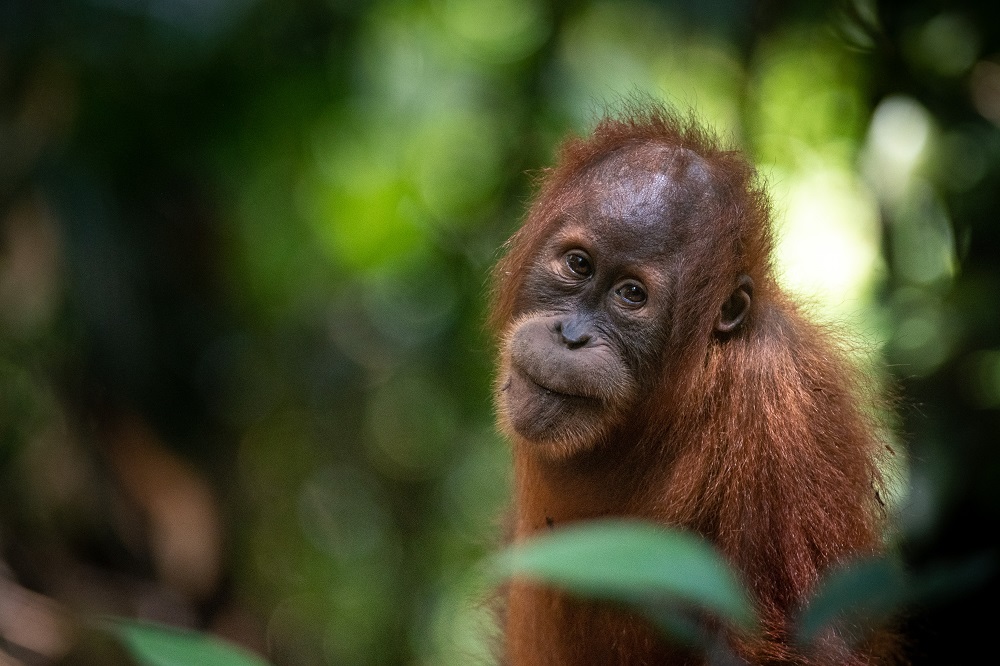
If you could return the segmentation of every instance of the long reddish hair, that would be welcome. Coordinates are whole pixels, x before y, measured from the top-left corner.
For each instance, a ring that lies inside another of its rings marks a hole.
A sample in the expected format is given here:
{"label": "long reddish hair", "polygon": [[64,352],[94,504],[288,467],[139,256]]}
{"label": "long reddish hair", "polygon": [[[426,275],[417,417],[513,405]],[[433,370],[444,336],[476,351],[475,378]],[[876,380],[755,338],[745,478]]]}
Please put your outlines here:
{"label": "long reddish hair", "polygon": [[[616,150],[646,143],[663,144],[698,156],[708,167],[715,194],[698,212],[699,225],[679,232],[684,253],[674,275],[671,330],[651,387],[630,427],[615,434],[614,455],[556,469],[533,455],[530,444],[515,439],[515,539],[526,538],[543,528],[542,517],[563,522],[611,515],[639,517],[696,531],[713,542],[741,573],[762,618],[763,632],[755,639],[734,639],[741,653],[753,663],[871,663],[888,651],[889,634],[874,636],[867,648],[849,652],[835,640],[824,654],[802,655],[789,638],[790,622],[824,573],[837,562],[881,552],[887,523],[883,463],[889,450],[880,418],[877,383],[858,371],[842,335],[811,321],[777,284],[771,260],[773,242],[769,199],[754,169],[739,152],[725,149],[691,117],[684,118],[657,106],[602,120],[589,137],[571,139],[562,146],[556,167],[542,172],[538,192],[522,227],[510,240],[493,276],[492,329],[502,337],[518,310],[524,275],[551,232],[560,198],[589,167]],[[596,655],[622,663],[659,663],[662,648],[642,622],[595,605],[571,600],[550,589],[514,583],[507,611],[508,656],[515,663],[570,663]],[[753,285],[752,306],[740,329],[722,336],[714,329],[720,306],[732,292],[736,275],[749,275]],[[529,657],[541,642],[551,642],[549,658]]]}

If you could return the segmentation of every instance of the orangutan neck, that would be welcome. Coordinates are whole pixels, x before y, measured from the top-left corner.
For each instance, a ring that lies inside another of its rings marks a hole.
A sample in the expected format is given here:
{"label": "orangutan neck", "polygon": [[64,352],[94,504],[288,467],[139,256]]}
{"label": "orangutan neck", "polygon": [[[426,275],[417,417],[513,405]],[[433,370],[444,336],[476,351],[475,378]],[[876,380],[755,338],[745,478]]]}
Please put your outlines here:
{"label": "orangutan neck", "polygon": [[648,485],[638,481],[642,476],[641,471],[656,468],[639,460],[640,456],[634,452],[628,455],[598,454],[591,459],[559,462],[544,460],[526,449],[531,445],[518,441],[514,460],[516,512],[515,537],[522,538],[574,522],[611,516],[639,516],[634,489]]}

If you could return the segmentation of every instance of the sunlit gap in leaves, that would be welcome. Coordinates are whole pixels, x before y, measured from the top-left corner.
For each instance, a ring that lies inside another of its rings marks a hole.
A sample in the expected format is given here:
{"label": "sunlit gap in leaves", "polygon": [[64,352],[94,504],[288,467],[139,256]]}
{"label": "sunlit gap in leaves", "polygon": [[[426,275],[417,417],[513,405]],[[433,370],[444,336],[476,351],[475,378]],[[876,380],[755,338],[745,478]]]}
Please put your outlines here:
{"label": "sunlit gap in leaves", "polygon": [[770,189],[775,206],[778,273],[786,287],[815,306],[822,317],[860,328],[866,308],[870,308],[872,287],[880,271],[880,228],[876,202],[854,171],[866,113],[860,91],[861,66],[856,57],[830,36],[811,29],[792,29],[765,44],[755,62],[749,123],[758,163]]}

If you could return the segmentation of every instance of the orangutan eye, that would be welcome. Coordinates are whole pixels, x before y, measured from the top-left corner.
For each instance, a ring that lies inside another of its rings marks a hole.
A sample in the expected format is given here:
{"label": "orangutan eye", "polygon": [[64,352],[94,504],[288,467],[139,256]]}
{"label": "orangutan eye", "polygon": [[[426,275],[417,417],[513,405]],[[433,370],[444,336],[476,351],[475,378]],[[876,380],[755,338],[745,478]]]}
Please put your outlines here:
{"label": "orangutan eye", "polygon": [[566,265],[572,273],[582,277],[590,277],[593,273],[593,268],[590,259],[583,253],[579,251],[571,251],[565,257],[565,261]]}
{"label": "orangutan eye", "polygon": [[647,295],[645,289],[639,284],[635,282],[628,282],[618,287],[615,291],[616,295],[622,303],[630,307],[637,307],[643,305],[647,299]]}

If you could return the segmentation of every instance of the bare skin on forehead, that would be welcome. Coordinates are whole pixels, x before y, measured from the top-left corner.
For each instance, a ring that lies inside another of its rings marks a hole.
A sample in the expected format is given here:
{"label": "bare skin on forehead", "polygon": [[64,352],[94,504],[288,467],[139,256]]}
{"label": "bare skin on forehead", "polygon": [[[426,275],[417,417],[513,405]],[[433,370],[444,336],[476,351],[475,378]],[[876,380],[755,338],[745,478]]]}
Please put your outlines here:
{"label": "bare skin on forehead", "polygon": [[713,191],[710,173],[702,158],[691,151],[656,144],[638,146],[615,152],[593,166],[581,176],[581,182],[574,189],[576,201],[567,206],[568,222],[562,231],[569,237],[585,232],[591,236],[600,238],[624,257],[646,260],[660,256],[669,249],[677,232],[676,223],[688,217]]}

